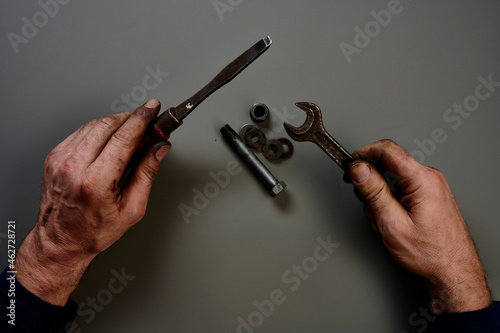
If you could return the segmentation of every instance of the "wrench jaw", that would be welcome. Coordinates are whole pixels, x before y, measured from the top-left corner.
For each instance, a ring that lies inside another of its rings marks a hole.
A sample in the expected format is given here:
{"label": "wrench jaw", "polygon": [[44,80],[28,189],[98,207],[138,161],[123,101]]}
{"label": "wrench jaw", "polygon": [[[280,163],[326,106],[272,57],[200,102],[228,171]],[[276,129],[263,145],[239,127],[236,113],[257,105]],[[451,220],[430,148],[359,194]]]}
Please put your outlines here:
{"label": "wrench jaw", "polygon": [[[293,126],[288,123],[284,123],[285,129],[289,136],[296,141],[310,141],[310,138],[306,134],[311,128],[318,114],[319,107],[313,103],[305,102],[299,102],[294,104],[301,109],[306,112],[306,120],[301,126],[297,127]],[[321,116],[320,112],[319,114],[320,118]]]}
{"label": "wrench jaw", "polygon": [[284,127],[287,133],[293,140],[298,141],[305,141],[304,138],[301,137],[299,133],[298,135],[297,133],[299,130],[299,128],[293,126],[288,123],[284,122]]}
{"label": "wrench jaw", "polygon": [[310,141],[315,143],[343,169],[346,171],[349,164],[353,159],[349,152],[346,150],[326,131],[322,122],[322,116],[320,108],[316,104],[307,102],[300,102],[295,105],[307,113],[307,115],[305,123],[299,127],[294,127],[287,123],[283,124],[290,137],[297,141]]}

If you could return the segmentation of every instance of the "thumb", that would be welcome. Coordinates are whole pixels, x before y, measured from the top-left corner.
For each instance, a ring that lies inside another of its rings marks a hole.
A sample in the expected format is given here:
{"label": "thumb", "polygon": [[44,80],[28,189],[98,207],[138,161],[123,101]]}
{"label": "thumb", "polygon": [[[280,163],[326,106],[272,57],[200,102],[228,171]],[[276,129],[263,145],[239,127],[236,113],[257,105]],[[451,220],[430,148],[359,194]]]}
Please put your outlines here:
{"label": "thumb", "polygon": [[350,166],[349,175],[358,194],[359,199],[363,201],[369,208],[379,228],[381,227],[381,223],[388,223],[400,220],[401,214],[407,214],[402,205],[398,202],[391,192],[390,188],[384,178],[374,166],[364,161],[356,161]]}
{"label": "thumb", "polygon": [[145,152],[140,161],[135,168],[131,176],[122,192],[122,198],[123,208],[129,211],[130,214],[135,214],[140,215],[139,220],[144,215],[146,208],[150,192],[154,181],[159,171],[161,161],[172,147],[169,141],[164,141],[156,144],[151,147]]}

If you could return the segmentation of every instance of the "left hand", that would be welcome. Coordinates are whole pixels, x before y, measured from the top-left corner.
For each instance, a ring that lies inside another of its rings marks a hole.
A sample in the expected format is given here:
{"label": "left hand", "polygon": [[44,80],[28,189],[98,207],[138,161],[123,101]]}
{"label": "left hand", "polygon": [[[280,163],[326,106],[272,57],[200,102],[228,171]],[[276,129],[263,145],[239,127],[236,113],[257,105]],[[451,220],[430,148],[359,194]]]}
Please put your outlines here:
{"label": "left hand", "polygon": [[151,100],[133,112],[110,115],[91,121],[79,129],[52,150],[46,159],[40,211],[37,223],[21,246],[16,259],[17,279],[29,290],[42,299],[54,305],[64,305],[75,288],[88,265],[96,255],[105,250],[122,236],[126,231],[144,216],[152,184],[159,170],[160,162],[170,148],[170,143],[166,141],[158,143],[146,150],[123,188],[118,185],[126,167],[137,150],[147,128],[156,117],[160,109],[160,103],[156,100]]}

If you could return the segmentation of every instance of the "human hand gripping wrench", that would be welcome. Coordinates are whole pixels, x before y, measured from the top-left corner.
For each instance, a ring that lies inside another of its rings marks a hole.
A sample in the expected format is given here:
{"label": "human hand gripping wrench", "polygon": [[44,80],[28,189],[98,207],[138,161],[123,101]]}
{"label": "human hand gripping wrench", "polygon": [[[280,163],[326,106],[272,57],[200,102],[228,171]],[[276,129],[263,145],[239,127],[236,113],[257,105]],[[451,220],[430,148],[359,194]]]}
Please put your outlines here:
{"label": "human hand gripping wrench", "polygon": [[[392,256],[406,269],[423,277],[428,287],[433,313],[447,312],[454,313],[480,310],[491,306],[493,302],[483,269],[473,241],[443,174],[437,169],[421,165],[395,143],[390,140],[382,140],[357,150],[354,154],[360,161],[354,161],[351,155],[334,139],[327,133],[323,126],[320,108],[316,104],[303,102],[295,104],[307,113],[306,121],[299,127],[283,124],[287,132],[295,141],[312,141],[321,147],[345,172],[344,178],[354,184],[357,197],[363,202],[363,209],[375,232],[379,233]],[[395,190],[391,189],[380,170],[393,174],[397,180]]]}

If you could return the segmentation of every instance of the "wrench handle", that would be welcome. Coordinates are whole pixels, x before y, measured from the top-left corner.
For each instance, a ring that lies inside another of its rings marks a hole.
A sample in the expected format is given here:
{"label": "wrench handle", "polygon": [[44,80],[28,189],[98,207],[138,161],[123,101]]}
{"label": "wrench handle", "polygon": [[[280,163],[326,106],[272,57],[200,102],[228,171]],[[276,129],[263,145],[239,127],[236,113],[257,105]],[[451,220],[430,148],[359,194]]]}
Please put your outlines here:
{"label": "wrench handle", "polygon": [[351,154],[344,148],[328,133],[325,131],[323,132],[316,132],[315,135],[316,139],[314,142],[329,156],[345,171],[348,172],[348,166],[353,160]]}
{"label": "wrench handle", "polygon": [[158,117],[157,117],[152,125],[147,129],[142,141],[141,142],[138,149],[127,166],[118,184],[122,188],[130,176],[131,172],[137,165],[144,151],[155,144],[161,141],[165,141],[169,139],[170,133],[180,126],[183,122],[179,117],[175,108],[169,108]]}

